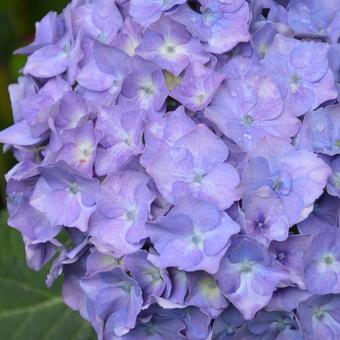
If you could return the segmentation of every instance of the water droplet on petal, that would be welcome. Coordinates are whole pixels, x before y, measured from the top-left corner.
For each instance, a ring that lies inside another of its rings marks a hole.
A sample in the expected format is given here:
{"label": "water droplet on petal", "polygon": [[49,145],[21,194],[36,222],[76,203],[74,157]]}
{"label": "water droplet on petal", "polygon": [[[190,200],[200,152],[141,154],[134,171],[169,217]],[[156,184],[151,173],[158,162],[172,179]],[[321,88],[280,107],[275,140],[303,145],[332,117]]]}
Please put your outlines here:
{"label": "water droplet on petal", "polygon": [[245,133],[244,135],[243,135],[245,139],[252,140],[252,138],[250,134]]}
{"label": "water droplet on petal", "polygon": [[317,124],[316,124],[313,129],[314,131],[321,132],[325,129],[324,125],[321,123]]}

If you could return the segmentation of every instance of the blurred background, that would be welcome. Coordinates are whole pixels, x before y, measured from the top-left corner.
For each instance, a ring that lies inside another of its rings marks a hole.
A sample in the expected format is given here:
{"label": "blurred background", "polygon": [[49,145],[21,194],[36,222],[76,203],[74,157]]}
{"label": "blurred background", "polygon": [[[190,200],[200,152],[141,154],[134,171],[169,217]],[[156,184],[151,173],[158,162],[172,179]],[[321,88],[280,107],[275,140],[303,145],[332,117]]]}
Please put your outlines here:
{"label": "blurred background", "polygon": [[[10,83],[16,82],[20,68],[25,64],[25,56],[12,55],[15,49],[26,45],[33,40],[35,31],[35,22],[41,19],[47,13],[52,10],[60,12],[66,5],[69,2],[65,0],[0,0],[0,131],[12,123],[10,103],[7,88]],[[4,175],[10,168],[13,164],[13,159],[10,153],[5,155],[1,153],[0,158],[0,207],[5,208],[5,188]]]}
{"label": "blurred background", "polygon": [[[20,234],[14,229],[7,227],[6,222],[7,218],[5,198],[5,191],[6,187],[4,175],[15,163],[10,152],[4,155],[0,149],[0,340],[92,340],[96,338],[92,329],[79,315],[64,305],[61,296],[61,279],[49,290],[45,285],[45,280],[48,268],[38,273],[32,271],[26,266],[24,248]],[[12,117],[9,97],[7,88],[9,84],[16,82],[19,72],[25,62],[25,57],[12,54],[14,50],[28,44],[33,40],[35,31],[35,22],[39,20],[50,11],[61,11],[66,5],[68,1],[64,0],[0,0],[0,131],[12,124]]]}

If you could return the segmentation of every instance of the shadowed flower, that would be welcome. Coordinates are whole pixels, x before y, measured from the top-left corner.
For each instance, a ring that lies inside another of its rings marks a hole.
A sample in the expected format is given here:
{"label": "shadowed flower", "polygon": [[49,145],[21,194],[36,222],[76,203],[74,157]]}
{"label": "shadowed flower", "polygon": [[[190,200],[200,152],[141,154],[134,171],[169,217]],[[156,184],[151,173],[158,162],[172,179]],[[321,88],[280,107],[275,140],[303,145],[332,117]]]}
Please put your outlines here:
{"label": "shadowed flower", "polygon": [[330,339],[337,339],[340,335],[339,321],[340,303],[339,295],[335,295],[329,294],[330,295],[317,296],[317,295],[310,298],[306,301],[300,304],[297,310],[304,336],[309,339],[316,340],[321,338]]}
{"label": "shadowed flower", "polygon": [[334,231],[327,231],[314,236],[310,246],[304,254],[305,261],[304,280],[307,288],[311,293],[315,294],[340,293],[340,282],[339,278],[340,270],[340,251],[338,245],[339,245],[340,235],[339,231],[335,229]]}

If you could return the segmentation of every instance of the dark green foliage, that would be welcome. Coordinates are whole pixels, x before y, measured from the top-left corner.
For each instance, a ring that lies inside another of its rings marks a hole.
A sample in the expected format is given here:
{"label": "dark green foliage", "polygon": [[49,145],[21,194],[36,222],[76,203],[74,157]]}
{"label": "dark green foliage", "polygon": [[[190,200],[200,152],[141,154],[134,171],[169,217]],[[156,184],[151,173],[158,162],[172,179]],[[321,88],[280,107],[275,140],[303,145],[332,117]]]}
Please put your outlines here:
{"label": "dark green foliage", "polygon": [[68,308],[63,302],[61,296],[61,280],[58,281],[52,289],[47,289],[44,283],[46,274],[46,270],[38,273],[32,271],[26,266],[22,239],[18,232],[8,227],[5,222],[7,217],[5,213],[1,211],[0,216],[0,339],[13,340],[92,340],[96,339],[93,331],[90,325],[75,312]]}

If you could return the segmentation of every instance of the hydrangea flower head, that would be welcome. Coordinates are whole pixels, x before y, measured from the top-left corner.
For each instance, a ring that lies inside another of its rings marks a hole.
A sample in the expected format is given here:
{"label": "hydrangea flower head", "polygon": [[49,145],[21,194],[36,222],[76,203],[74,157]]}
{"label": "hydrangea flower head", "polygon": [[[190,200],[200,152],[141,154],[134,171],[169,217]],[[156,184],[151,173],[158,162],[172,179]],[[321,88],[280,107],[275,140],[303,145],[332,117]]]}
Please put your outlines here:
{"label": "hydrangea flower head", "polygon": [[91,323],[99,340],[138,339],[145,340],[320,339],[339,339],[340,243],[340,151],[340,5],[338,0],[72,0],[62,13],[50,12],[36,26],[36,36],[31,44],[16,51],[28,57],[17,83],[9,86],[14,123],[0,133],[5,152],[11,150],[18,163],[6,174],[9,224],[23,235],[28,267],[36,271],[49,264],[46,284],[50,287],[59,276],[63,277],[63,297],[66,304]]}

